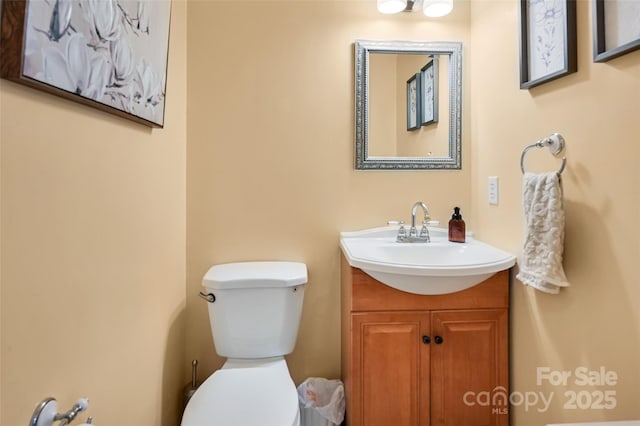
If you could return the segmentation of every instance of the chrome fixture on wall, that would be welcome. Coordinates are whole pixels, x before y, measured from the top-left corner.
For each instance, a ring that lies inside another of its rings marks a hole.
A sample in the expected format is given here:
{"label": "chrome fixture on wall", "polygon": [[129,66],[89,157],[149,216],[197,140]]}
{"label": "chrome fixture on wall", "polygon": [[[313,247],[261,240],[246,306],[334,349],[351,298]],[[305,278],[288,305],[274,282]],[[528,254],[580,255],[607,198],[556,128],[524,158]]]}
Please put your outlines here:
{"label": "chrome fixture on wall", "polygon": [[402,12],[411,12],[421,10],[428,17],[441,17],[450,13],[453,8],[453,0],[377,0],[377,7],[379,12],[386,14],[392,14]]}
{"label": "chrome fixture on wall", "polygon": [[[526,146],[522,152],[520,160],[520,167],[523,174],[526,172],[525,167],[525,157],[528,151],[532,148],[548,148],[551,154],[557,157],[559,155],[564,151],[566,143],[564,137],[558,133],[554,133],[546,138],[537,141],[536,143]],[[566,157],[563,155],[561,165],[557,173],[559,177],[564,170],[566,165]]]}
{"label": "chrome fixture on wall", "polygon": [[[87,410],[89,404],[89,400],[85,398],[78,399],[70,410],[64,413],[58,413],[57,402],[55,398],[49,397],[41,401],[34,410],[29,426],[52,426],[54,422],[59,422],[58,426],[64,426],[70,424],[80,412]],[[93,418],[89,417],[84,425],[91,424]]]}

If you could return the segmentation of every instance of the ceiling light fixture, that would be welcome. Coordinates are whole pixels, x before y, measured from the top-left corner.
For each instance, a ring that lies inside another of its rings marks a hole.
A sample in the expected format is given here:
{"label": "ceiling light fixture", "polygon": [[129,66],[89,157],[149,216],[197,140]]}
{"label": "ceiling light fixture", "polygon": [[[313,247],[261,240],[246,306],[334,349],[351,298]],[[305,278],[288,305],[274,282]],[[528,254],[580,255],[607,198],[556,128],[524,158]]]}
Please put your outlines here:
{"label": "ceiling light fixture", "polygon": [[377,7],[379,12],[386,14],[393,14],[401,12],[413,12],[421,9],[427,17],[441,17],[450,13],[453,8],[453,0],[377,0]]}
{"label": "ceiling light fixture", "polygon": [[377,0],[377,7],[379,12],[386,14],[392,14],[400,12],[406,9],[407,5],[407,0]]}
{"label": "ceiling light fixture", "polygon": [[444,16],[448,14],[452,11],[453,7],[453,0],[424,0],[423,7],[423,12],[426,16],[431,17],[440,17]]}

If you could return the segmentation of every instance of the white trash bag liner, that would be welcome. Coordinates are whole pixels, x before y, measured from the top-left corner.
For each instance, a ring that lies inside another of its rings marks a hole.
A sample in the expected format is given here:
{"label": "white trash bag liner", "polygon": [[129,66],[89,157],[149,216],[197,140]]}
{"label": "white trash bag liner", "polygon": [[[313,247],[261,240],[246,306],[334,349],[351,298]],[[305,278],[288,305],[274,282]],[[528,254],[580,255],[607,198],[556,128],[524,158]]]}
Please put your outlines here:
{"label": "white trash bag liner", "polygon": [[[327,423],[321,420],[325,420],[329,422],[333,425],[339,425],[343,422],[345,413],[345,400],[343,383],[339,380],[332,380],[312,377],[307,379],[298,386],[297,390],[301,408],[302,420],[301,426],[322,426]],[[316,421],[314,422],[313,418],[319,418],[313,414],[318,413],[321,417],[320,422]]]}

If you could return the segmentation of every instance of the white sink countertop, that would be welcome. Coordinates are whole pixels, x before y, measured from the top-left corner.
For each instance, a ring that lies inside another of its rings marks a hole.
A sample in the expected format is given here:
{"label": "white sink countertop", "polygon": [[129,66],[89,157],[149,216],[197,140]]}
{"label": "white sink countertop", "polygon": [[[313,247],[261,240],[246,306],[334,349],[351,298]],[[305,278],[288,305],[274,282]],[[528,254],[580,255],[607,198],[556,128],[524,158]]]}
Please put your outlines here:
{"label": "white sink countertop", "polygon": [[478,284],[498,272],[512,267],[516,260],[515,256],[475,239],[468,233],[465,243],[456,243],[448,241],[448,230],[440,228],[429,228],[431,243],[396,243],[398,225],[351,232],[342,232],[340,242],[341,249],[350,265],[360,269],[377,280],[396,289],[415,294],[445,294],[460,291]]}

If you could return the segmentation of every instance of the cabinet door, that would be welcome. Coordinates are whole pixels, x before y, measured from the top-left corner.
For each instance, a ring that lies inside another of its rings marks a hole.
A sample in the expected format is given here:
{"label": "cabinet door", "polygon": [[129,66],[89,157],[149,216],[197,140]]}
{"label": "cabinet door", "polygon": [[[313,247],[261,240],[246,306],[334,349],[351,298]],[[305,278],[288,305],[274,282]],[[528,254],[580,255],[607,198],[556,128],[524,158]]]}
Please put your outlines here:
{"label": "cabinet door", "polygon": [[425,312],[373,312],[352,314],[352,395],[348,412],[348,425],[353,426],[429,426],[429,345],[423,340],[423,336],[429,336],[429,315]]}
{"label": "cabinet door", "polygon": [[489,310],[435,311],[431,313],[432,327],[431,362],[431,420],[433,426],[497,426],[508,425],[508,405],[506,401],[508,394],[508,311],[504,309]]}

